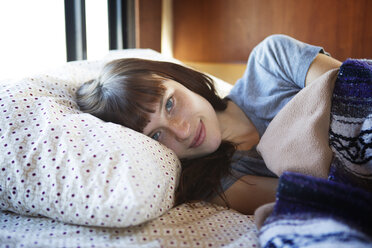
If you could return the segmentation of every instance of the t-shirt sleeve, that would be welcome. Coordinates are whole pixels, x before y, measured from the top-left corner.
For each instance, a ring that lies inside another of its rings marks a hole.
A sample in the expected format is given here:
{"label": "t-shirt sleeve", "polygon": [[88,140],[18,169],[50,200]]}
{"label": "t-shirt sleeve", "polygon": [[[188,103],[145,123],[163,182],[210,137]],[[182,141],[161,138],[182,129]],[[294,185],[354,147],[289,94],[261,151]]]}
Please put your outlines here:
{"label": "t-shirt sleeve", "polygon": [[230,93],[228,98],[236,103],[246,114],[251,120],[256,127],[261,137],[268,125],[276,115],[305,85],[305,80],[307,72],[311,64],[319,52],[324,52],[321,47],[310,45],[297,40],[285,35],[271,35],[264,40],[254,48],[249,57],[246,70],[242,78],[237,81]]}
{"label": "t-shirt sleeve", "polygon": [[275,76],[282,79],[286,82],[292,83],[302,89],[305,85],[305,80],[307,72],[312,62],[319,52],[324,52],[322,48],[301,42],[295,39],[285,35],[273,35],[268,37],[257,46],[252,53],[256,63],[258,63],[262,70],[265,70]]}

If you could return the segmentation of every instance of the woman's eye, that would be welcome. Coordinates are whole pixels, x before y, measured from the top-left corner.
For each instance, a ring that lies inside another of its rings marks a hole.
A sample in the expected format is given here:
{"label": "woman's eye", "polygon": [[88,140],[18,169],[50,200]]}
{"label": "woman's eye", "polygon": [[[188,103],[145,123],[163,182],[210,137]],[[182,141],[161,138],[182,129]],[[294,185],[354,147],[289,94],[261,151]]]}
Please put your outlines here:
{"label": "woman's eye", "polygon": [[151,136],[151,138],[157,141],[158,141],[160,136],[160,132],[157,132]]}
{"label": "woman's eye", "polygon": [[174,104],[173,99],[171,96],[167,101],[165,105],[166,111],[169,112],[172,110]]}

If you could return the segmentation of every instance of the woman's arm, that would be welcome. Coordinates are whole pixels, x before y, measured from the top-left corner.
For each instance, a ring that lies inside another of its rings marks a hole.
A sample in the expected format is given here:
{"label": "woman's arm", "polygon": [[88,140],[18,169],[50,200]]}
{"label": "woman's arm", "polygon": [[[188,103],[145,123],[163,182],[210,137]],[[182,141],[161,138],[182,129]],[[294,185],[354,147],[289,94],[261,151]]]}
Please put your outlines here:
{"label": "woman's arm", "polygon": [[[265,177],[249,175],[245,175],[234,183],[231,187],[224,192],[228,203],[231,208],[236,210],[244,214],[253,214],[256,209],[260,206],[267,203],[275,201],[275,196],[278,183],[278,179],[276,178]],[[211,200],[211,202],[219,205],[226,206],[226,204],[220,196],[217,196]]]}
{"label": "woman's arm", "polygon": [[331,57],[324,54],[319,53],[314,60],[310,66],[305,79],[305,86],[307,86],[313,81],[322,75],[326,72],[332,69],[338,68],[343,64],[339,61]]}

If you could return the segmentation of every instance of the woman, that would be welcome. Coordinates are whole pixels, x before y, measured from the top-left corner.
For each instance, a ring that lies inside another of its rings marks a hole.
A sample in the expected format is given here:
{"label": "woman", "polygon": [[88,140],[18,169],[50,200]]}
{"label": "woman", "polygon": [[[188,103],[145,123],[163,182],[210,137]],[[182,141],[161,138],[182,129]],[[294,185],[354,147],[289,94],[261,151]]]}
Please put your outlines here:
{"label": "woman", "polygon": [[174,150],[181,160],[183,169],[177,194],[177,203],[188,202],[195,200],[205,200],[222,205],[227,205],[245,214],[252,214],[257,207],[268,202],[274,201],[277,184],[277,176],[269,170],[255,148],[270,122],[283,107],[304,87],[329,70],[341,66],[340,62],[326,55],[322,48],[306,44],[284,35],[274,35],[267,38],[254,49],[249,58],[245,74],[236,84],[227,98],[223,99],[217,96],[212,80],[207,76],[193,70],[172,63],[130,59],[117,60],[107,64],[98,78],[83,84],[77,92],[77,99],[81,110],[92,114],[104,120],[120,124],[145,134]]}

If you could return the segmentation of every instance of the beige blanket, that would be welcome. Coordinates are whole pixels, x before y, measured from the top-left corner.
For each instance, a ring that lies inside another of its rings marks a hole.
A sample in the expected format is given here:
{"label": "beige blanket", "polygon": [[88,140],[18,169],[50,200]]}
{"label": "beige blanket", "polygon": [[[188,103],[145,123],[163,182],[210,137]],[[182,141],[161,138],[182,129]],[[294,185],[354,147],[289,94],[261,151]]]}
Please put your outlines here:
{"label": "beige blanket", "polygon": [[[332,158],[332,152],[328,144],[328,134],[330,122],[331,99],[335,83],[339,69],[333,69],[324,74],[298,93],[277,115],[270,124],[261,139],[257,147],[258,152],[260,153],[269,169],[279,176],[286,171],[296,172],[323,178],[327,178]],[[255,213],[255,219],[256,225],[259,229],[266,218],[270,214],[274,207],[274,203],[270,203],[257,209]]]}
{"label": "beige blanket", "polygon": [[330,120],[331,99],[336,78],[339,69],[333,69],[324,74],[302,90],[282,109],[272,121],[258,144],[257,149],[263,158],[268,168],[279,176],[285,171],[289,171],[301,173],[318,177],[327,178],[330,164],[332,159],[332,152],[328,144],[328,135]]}

